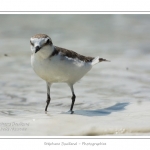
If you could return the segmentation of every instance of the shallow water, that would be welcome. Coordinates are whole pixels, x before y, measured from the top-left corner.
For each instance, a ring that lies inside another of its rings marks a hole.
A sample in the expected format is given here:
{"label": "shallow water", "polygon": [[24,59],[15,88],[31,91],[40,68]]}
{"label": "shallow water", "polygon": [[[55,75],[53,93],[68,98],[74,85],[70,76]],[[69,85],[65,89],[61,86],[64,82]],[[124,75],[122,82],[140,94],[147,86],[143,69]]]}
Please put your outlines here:
{"label": "shallow water", "polygon": [[[128,135],[150,135],[150,60],[150,46],[149,42],[150,36],[150,15],[0,15],[0,71],[0,135],[40,135],[44,136],[51,135]],[[38,33],[46,33],[51,37],[55,45],[73,50],[81,54],[88,56],[99,56],[112,61],[110,62],[103,62],[94,66],[92,70],[74,86],[77,98],[74,107],[74,115],[68,113],[71,103],[71,92],[69,88],[66,84],[53,84],[51,90],[51,102],[46,115],[44,111],[46,100],[46,83],[35,74],[30,65],[30,51],[29,40],[31,36]]]}

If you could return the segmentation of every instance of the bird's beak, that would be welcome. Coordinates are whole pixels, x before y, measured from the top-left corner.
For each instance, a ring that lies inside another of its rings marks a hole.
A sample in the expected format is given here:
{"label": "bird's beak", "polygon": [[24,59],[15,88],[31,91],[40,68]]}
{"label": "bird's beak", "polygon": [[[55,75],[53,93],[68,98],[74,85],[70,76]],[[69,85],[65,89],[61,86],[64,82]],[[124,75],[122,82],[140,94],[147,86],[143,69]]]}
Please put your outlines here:
{"label": "bird's beak", "polygon": [[38,47],[37,45],[35,48],[35,53],[37,53],[40,49],[39,45]]}

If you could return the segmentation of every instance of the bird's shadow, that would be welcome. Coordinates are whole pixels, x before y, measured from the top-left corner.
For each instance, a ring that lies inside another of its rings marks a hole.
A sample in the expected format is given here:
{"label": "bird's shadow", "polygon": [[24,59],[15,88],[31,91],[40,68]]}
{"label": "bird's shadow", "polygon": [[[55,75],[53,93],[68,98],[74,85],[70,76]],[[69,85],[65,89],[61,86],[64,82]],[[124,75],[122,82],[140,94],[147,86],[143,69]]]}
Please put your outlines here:
{"label": "bird's shadow", "polygon": [[[109,115],[113,112],[116,112],[125,110],[125,107],[130,104],[126,102],[127,103],[118,103],[114,105],[103,109],[91,110],[75,110],[73,114],[77,115],[88,116],[90,117],[95,116],[104,116]],[[68,112],[66,113],[64,114],[66,114],[70,113]]]}

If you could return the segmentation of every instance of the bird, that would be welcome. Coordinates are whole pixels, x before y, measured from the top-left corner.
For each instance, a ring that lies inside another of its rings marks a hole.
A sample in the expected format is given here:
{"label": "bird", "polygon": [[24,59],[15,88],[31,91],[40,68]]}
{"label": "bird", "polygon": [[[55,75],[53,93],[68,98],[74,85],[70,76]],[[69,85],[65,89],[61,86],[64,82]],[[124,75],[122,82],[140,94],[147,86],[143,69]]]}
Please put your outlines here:
{"label": "bird", "polygon": [[31,55],[31,65],[35,73],[41,78],[46,81],[47,91],[47,97],[45,111],[46,113],[50,102],[51,101],[50,92],[51,85],[54,83],[66,83],[70,87],[72,94],[71,100],[72,100],[69,112],[72,114],[74,113],[73,109],[76,98],[73,85],[82,78],[85,74],[91,70],[94,65],[100,62],[106,61],[110,61],[105,59],[98,57],[100,56],[94,57],[87,57],[79,54],[75,52],[74,51],[59,47],[54,45],[51,38],[48,35],[44,34],[36,34],[30,38],[30,45],[32,54]]}

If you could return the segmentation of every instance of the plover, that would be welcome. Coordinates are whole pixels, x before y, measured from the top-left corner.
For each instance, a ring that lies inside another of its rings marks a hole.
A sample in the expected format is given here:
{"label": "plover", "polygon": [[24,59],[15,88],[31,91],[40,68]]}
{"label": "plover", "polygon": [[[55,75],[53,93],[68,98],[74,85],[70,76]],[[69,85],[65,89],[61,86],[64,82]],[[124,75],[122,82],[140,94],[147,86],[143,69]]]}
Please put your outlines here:
{"label": "plover", "polygon": [[47,98],[45,110],[47,113],[47,109],[51,99],[50,96],[50,88],[53,83],[57,83],[61,82],[66,83],[68,84],[71,90],[72,94],[72,101],[70,109],[70,112],[73,113],[73,108],[75,101],[76,98],[74,90],[73,85],[79,80],[89,71],[90,71],[93,66],[98,63],[104,61],[109,61],[98,56],[96,57],[87,57],[79,54],[71,50],[66,49],[58,47],[53,45],[53,43],[51,39],[48,35],[44,34],[37,34],[33,36],[32,36],[30,40],[31,49],[32,53],[31,58],[31,63],[32,67],[36,74],[44,80],[46,81],[47,87]]}

